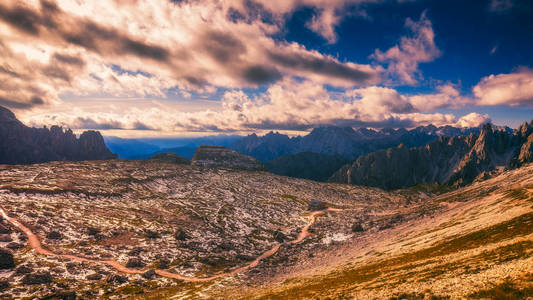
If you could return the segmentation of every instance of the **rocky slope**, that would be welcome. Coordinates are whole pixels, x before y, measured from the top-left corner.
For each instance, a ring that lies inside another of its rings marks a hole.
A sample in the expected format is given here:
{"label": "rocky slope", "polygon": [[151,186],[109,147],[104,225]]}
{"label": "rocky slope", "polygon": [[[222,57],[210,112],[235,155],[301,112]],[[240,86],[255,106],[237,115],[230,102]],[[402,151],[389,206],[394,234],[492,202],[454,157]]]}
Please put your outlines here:
{"label": "rocky slope", "polygon": [[83,132],[78,139],[70,129],[65,131],[61,127],[53,126],[49,129],[45,128],[31,128],[26,126],[16,119],[15,115],[7,109],[0,107],[0,164],[24,164],[37,163],[51,161],[60,161],[67,160],[71,161],[92,160],[99,160],[116,158],[116,155],[110,152],[106,146],[102,137],[99,132],[93,131],[89,131]]}
{"label": "rocky slope", "polygon": [[[0,166],[0,207],[5,213],[0,222],[0,298],[45,299],[124,299],[351,299],[479,299],[504,295],[508,299],[526,298],[533,294],[533,164],[527,164],[488,180],[438,195],[433,194],[442,187],[428,186],[391,192],[365,187],[308,181],[261,172],[202,167],[149,161],[106,160],[108,161],[60,162],[18,166]],[[18,222],[36,234],[29,237],[9,220]],[[35,251],[35,240],[40,241],[43,252]]]}
{"label": "rocky slope", "polygon": [[291,138],[286,135],[270,132],[264,136],[250,135],[234,143],[230,148],[264,162],[283,156],[303,152],[311,152],[330,155],[341,155],[347,159],[352,160],[359,156],[381,149],[392,147],[403,144],[409,147],[414,147],[424,145],[440,136],[450,136],[467,135],[471,133],[479,133],[479,128],[455,128],[450,126],[438,127],[431,126],[419,127],[411,130],[386,128],[378,131],[364,128],[359,128],[328,126],[315,128],[308,135],[301,137],[300,136]]}
{"label": "rocky slope", "polygon": [[201,145],[196,151],[192,159],[191,164],[197,166],[212,168],[219,167],[243,170],[263,170],[264,166],[260,162],[249,156],[242,154],[223,146],[219,146]]}
{"label": "rocky slope", "polygon": [[180,164],[190,164],[191,162],[189,159],[179,156],[173,153],[160,153],[156,154],[149,159],[150,161],[171,163]]}
{"label": "rocky slope", "polygon": [[344,166],[331,177],[330,181],[380,187],[391,189],[415,185],[422,183],[433,183],[463,185],[469,184],[479,176],[484,177],[490,174],[505,169],[519,166],[530,161],[532,156],[531,137],[533,130],[533,123],[523,123],[516,132],[510,133],[504,130],[495,130],[491,124],[485,124],[479,135],[471,134],[467,136],[443,137],[422,147],[411,148],[401,145],[397,147],[379,151],[360,157],[351,164]]}

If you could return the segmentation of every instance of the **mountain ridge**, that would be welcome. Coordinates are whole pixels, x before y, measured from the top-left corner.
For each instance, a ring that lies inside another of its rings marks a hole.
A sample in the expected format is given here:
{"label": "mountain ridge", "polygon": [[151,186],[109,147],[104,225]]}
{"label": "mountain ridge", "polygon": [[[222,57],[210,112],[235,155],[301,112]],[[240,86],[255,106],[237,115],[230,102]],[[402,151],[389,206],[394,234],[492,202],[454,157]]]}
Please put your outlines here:
{"label": "mountain ridge", "polygon": [[39,163],[51,161],[62,161],[101,160],[118,158],[106,147],[102,135],[97,131],[85,131],[77,138],[75,134],[69,129],[64,130],[63,128],[55,125],[49,128],[35,128],[29,127],[20,122],[12,112],[4,107],[0,106],[0,164],[26,164]]}
{"label": "mountain ridge", "polygon": [[483,125],[479,136],[471,132],[468,136],[442,137],[422,147],[409,148],[402,144],[396,147],[378,151],[359,157],[352,163],[344,166],[331,176],[329,181],[334,182],[354,184],[392,189],[405,187],[423,183],[437,183],[461,186],[471,183],[479,176],[483,176],[506,169],[514,168],[526,163],[532,161],[532,142],[531,133],[533,129],[533,121],[529,123],[525,122],[512,134],[505,130],[495,130],[493,125],[489,123]]}

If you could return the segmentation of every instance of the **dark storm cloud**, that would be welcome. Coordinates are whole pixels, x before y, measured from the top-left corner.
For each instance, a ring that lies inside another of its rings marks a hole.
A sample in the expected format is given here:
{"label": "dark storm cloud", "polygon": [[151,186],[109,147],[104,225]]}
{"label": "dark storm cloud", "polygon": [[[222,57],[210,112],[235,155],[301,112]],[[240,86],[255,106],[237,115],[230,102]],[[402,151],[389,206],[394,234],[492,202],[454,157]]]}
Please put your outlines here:
{"label": "dark storm cloud", "polygon": [[80,67],[85,65],[85,64],[84,60],[79,57],[69,55],[65,54],[55,53],[53,57],[54,57],[54,59],[60,62],[71,65],[78,66]]}
{"label": "dark storm cloud", "polygon": [[80,46],[87,49],[101,54],[112,53],[120,55],[131,55],[153,59],[159,61],[167,61],[170,57],[170,52],[166,49],[156,45],[150,45],[141,41],[136,40],[112,28],[107,28],[90,21],[83,21],[78,24],[79,27],[72,31],[64,30],[59,33],[66,42]]}
{"label": "dark storm cloud", "polygon": [[209,31],[202,39],[202,43],[201,48],[205,49],[217,62],[222,63],[227,63],[231,61],[235,61],[239,55],[246,53],[246,48],[244,44],[232,34],[224,32],[218,31]]}
{"label": "dark storm cloud", "polygon": [[[170,56],[170,52],[161,46],[151,45],[142,41],[132,38],[116,29],[104,27],[89,20],[67,15],[57,7],[55,3],[47,1],[41,1],[41,11],[36,11],[22,5],[11,7],[7,7],[0,4],[0,19],[15,28],[28,34],[36,36],[40,35],[45,28],[52,34],[67,42],[101,54],[131,55],[153,59],[157,61],[167,61]],[[65,24],[60,26],[56,24]]]}
{"label": "dark storm cloud", "polygon": [[29,101],[23,101],[21,102],[8,99],[0,96],[0,106],[3,106],[14,109],[27,109],[31,108],[35,106],[44,104],[44,102],[41,97],[34,96],[27,100]]}
{"label": "dark storm cloud", "polygon": [[56,65],[49,65],[43,69],[43,74],[49,77],[60,79],[68,83],[72,82],[71,81],[71,77],[69,73],[64,69],[61,68]]}
{"label": "dark storm cloud", "polygon": [[87,117],[79,117],[74,120],[74,121],[72,125],[72,128],[77,129],[90,129],[103,130],[120,129],[124,129],[124,127],[120,122],[112,120],[108,121],[95,121],[94,119]]}
{"label": "dark storm cloud", "polygon": [[243,75],[244,79],[249,82],[256,84],[262,84],[274,82],[280,79],[282,76],[279,71],[275,69],[259,65],[248,67],[244,70]]}
{"label": "dark storm cloud", "polygon": [[133,130],[153,130],[155,129],[139,121],[137,121],[133,123]]}
{"label": "dark storm cloud", "polygon": [[0,19],[14,27],[29,34],[34,35],[39,35],[39,28],[42,23],[41,16],[32,10],[24,7],[16,7],[12,9],[0,4]]}
{"label": "dark storm cloud", "polygon": [[359,83],[364,82],[372,78],[373,74],[348,66],[328,57],[317,57],[309,55],[304,56],[299,54],[270,51],[268,54],[269,58],[274,62],[285,67],[298,70],[312,72],[314,73],[351,81],[355,83]]}

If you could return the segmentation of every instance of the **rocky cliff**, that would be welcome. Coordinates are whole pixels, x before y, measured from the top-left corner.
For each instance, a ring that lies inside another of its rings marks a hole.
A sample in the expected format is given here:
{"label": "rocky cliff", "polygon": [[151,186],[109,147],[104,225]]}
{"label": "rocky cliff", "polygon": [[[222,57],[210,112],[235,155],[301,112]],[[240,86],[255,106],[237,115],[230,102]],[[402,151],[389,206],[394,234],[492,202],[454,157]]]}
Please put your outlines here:
{"label": "rocky cliff", "polygon": [[505,130],[495,130],[491,124],[484,124],[479,135],[472,133],[467,136],[442,137],[422,147],[410,148],[403,145],[379,151],[360,157],[351,164],[344,166],[331,177],[329,181],[379,187],[391,189],[415,185],[421,183],[432,183],[437,182],[441,184],[465,185],[470,183],[481,175],[501,171],[506,168],[513,168],[532,161],[533,151],[533,120],[531,124],[525,123],[513,134]]}
{"label": "rocky cliff", "polygon": [[69,129],[65,130],[57,125],[50,128],[35,128],[27,127],[18,120],[12,112],[5,108],[0,107],[0,164],[25,164],[38,163],[50,161],[61,161],[65,160],[72,161],[90,160],[111,159],[116,158],[116,155],[110,152],[107,148],[100,133],[96,131],[87,131],[82,133],[79,138]]}
{"label": "rocky cliff", "polygon": [[196,166],[211,167],[209,168],[220,167],[243,170],[263,170],[264,168],[263,164],[251,157],[240,153],[223,146],[217,146],[203,145],[197,148],[195,155],[192,159],[191,164]]}

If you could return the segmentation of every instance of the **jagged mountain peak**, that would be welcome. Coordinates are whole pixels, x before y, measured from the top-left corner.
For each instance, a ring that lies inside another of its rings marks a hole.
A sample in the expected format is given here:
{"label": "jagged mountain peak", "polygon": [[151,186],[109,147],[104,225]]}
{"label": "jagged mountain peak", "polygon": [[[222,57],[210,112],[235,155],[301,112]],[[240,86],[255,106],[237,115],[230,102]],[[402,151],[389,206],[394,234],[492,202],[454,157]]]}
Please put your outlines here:
{"label": "jagged mountain peak", "polygon": [[111,159],[116,158],[116,155],[110,152],[105,143],[100,133],[96,131],[87,131],[81,134],[79,138],[69,129],[63,129],[62,127],[55,125],[49,128],[34,128],[28,127],[21,123],[11,111],[0,106],[0,122],[3,124],[0,127],[0,164],[25,164],[67,160],[71,161]]}

